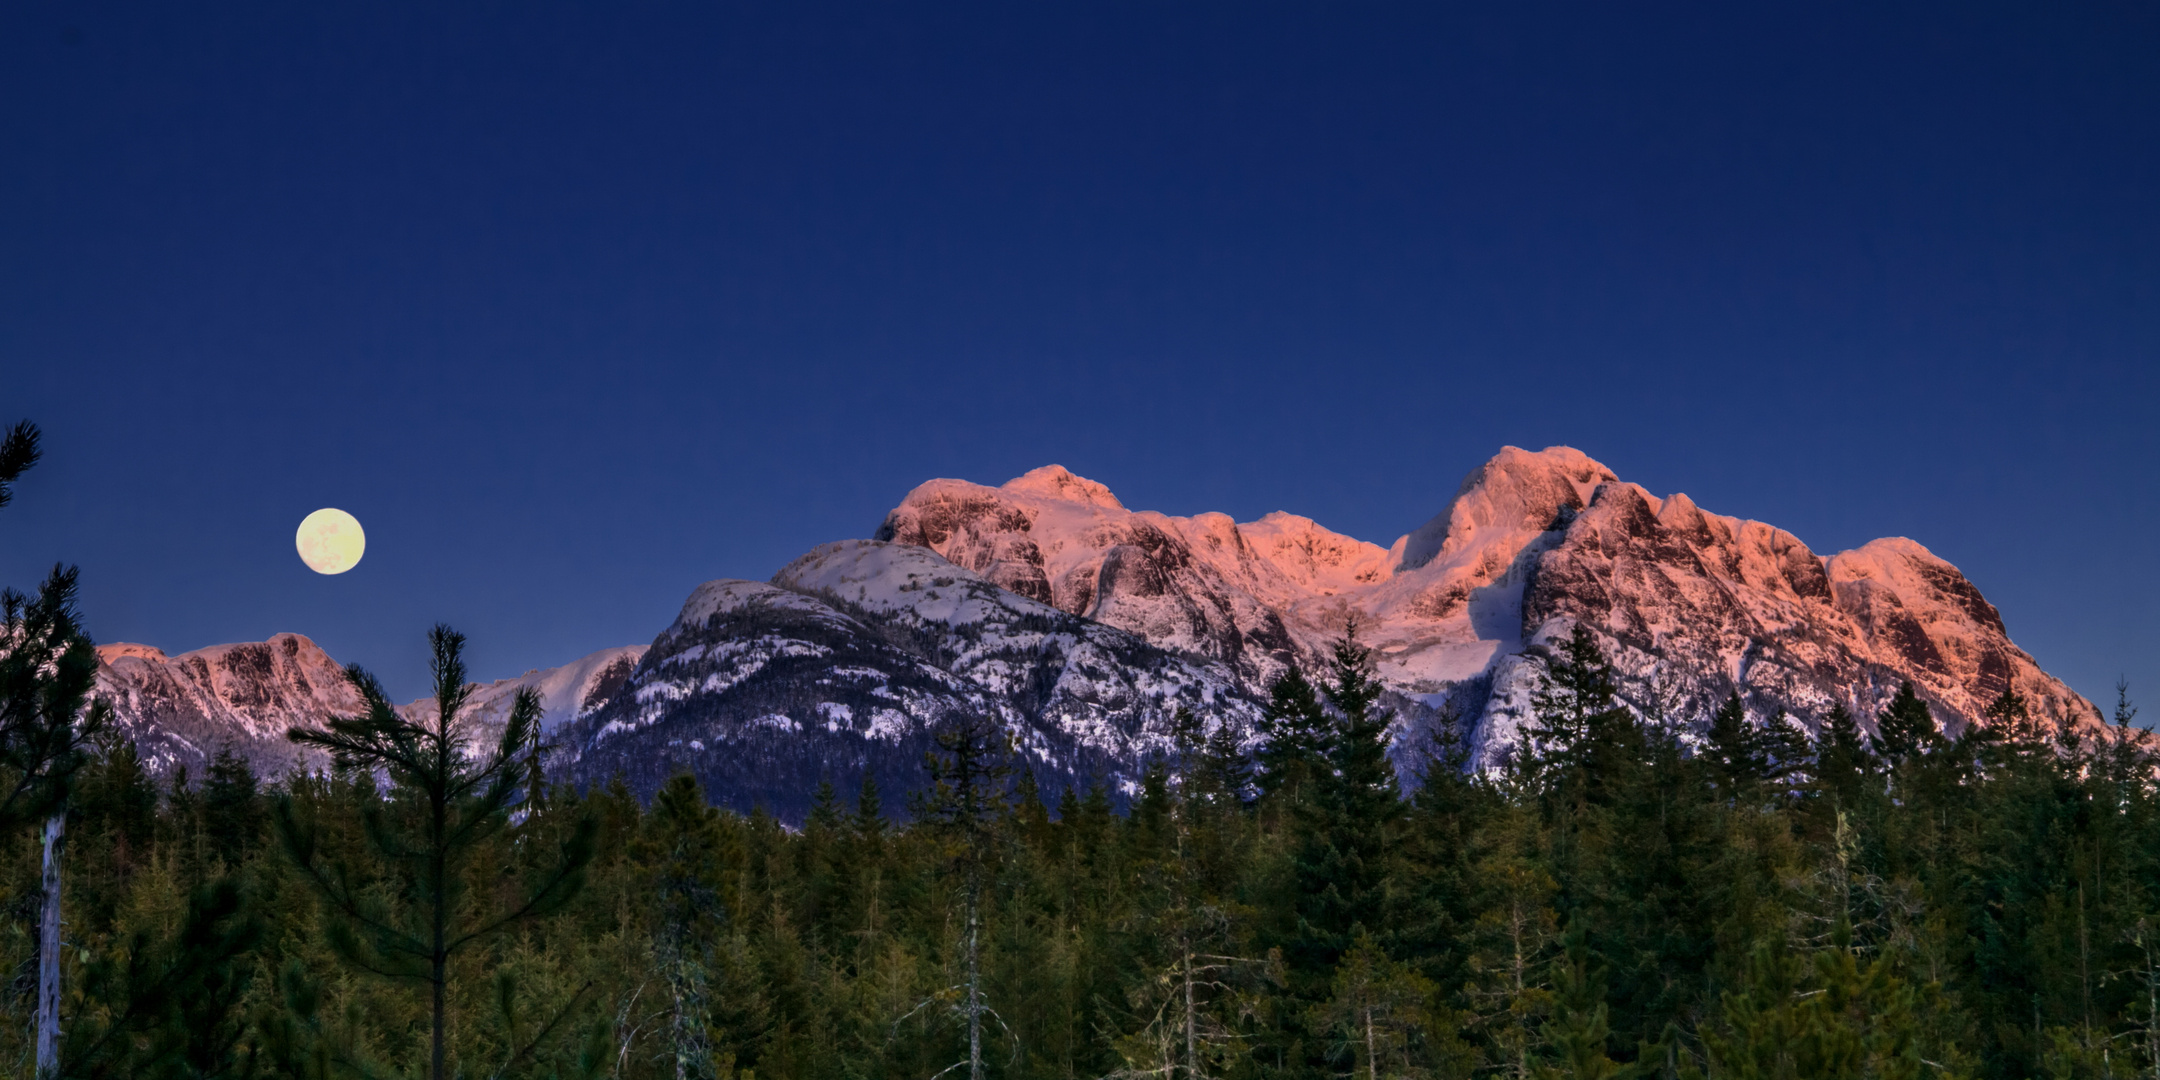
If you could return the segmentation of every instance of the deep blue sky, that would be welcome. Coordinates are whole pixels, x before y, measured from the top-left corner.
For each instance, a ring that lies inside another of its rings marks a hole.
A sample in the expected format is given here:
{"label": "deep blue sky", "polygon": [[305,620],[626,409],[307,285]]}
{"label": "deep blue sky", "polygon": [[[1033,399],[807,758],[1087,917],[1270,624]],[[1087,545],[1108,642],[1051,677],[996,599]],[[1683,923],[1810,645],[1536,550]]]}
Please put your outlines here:
{"label": "deep blue sky", "polygon": [[[1384,545],[1440,509],[1465,472],[1502,445],[1574,444],[1652,490],[1787,527],[1823,554],[1901,533],[1959,564],[2001,608],[2017,641],[2091,697],[2109,699],[2118,674],[2160,696],[2160,436],[2160,9],[2150,4],[1222,5],[1148,3],[984,5],[172,5],[0,7],[0,421],[39,421],[50,452],[0,517],[0,580],[25,588],[55,559],[82,564],[92,633],[179,650],[295,629],[418,694],[426,626],[445,619],[472,635],[476,674],[495,678],[656,634],[700,580],[765,576],[815,542],[867,534],[912,485],[936,475],[996,482],[1053,460],[1107,483],[1132,507],[1253,517],[1279,507]],[[367,561],[341,578],[306,572],[291,548],[298,519],[326,504],[353,511],[370,531]]]}

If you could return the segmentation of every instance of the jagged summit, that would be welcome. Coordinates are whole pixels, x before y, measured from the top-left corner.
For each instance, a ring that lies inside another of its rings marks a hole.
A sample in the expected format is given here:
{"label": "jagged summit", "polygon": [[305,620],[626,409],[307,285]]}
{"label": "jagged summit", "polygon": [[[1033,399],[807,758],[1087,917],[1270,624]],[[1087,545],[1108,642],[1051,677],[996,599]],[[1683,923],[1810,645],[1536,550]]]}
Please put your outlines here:
{"label": "jagged summit", "polygon": [[1073,474],[1063,466],[1054,464],[1035,469],[1002,485],[1001,490],[1042,495],[1056,499],[1085,503],[1113,510],[1124,510],[1123,506],[1105,485]]}
{"label": "jagged summit", "polygon": [[1467,475],[1446,509],[1407,536],[1399,568],[1412,571],[1444,556],[1461,553],[1496,533],[1542,532],[1550,527],[1563,510],[1576,511],[1584,507],[1598,484],[1619,479],[1609,469],[1574,448],[1557,446],[1533,453],[1510,445]]}
{"label": "jagged summit", "polygon": [[1840,702],[1867,717],[1906,679],[1912,679],[1952,729],[1977,720],[1992,697],[2012,686],[2058,723],[2087,723],[2098,711],[2012,644],[1996,611],[1958,570],[1907,539],[1885,539],[1825,559],[1783,529],[1705,511],[1686,495],[1654,496],[1573,447],[1506,448],[1469,473],[1441,512],[1385,550],[1284,512],[1242,525],[1214,512],[1185,517],[1126,510],[1105,488],[1052,466],[998,488],[945,479],[921,486],[889,514],[878,537],[927,548],[1009,590],[1133,632],[1157,644],[1225,661],[1258,686],[1290,663],[1314,661],[1352,615],[1378,653],[1378,673],[1387,686],[1436,707],[1451,703],[1474,716],[1478,744],[1497,750],[1513,743],[1549,642],[1578,623],[1593,629],[1624,672],[1623,693],[1648,708],[1655,683],[1666,711],[1702,710],[1736,691],[1758,712],[1784,707],[1812,723]]}
{"label": "jagged summit", "polygon": [[[332,717],[358,714],[364,706],[341,665],[306,635],[280,632],[263,642],[220,644],[170,656],[156,647],[131,643],[99,645],[98,693],[113,704],[118,731],[134,740],[146,765],[160,773],[184,766],[199,777],[211,757],[226,749],[253,761],[258,770],[272,776],[291,767],[321,765],[320,756],[290,744],[284,736],[290,727],[319,727]],[[613,692],[645,650],[644,645],[606,649],[557,668],[533,670],[520,677],[476,685],[470,705],[483,730],[504,720],[518,690],[529,687],[541,692],[544,728],[551,731]],[[400,708],[407,716],[432,716],[435,701],[423,698]]]}

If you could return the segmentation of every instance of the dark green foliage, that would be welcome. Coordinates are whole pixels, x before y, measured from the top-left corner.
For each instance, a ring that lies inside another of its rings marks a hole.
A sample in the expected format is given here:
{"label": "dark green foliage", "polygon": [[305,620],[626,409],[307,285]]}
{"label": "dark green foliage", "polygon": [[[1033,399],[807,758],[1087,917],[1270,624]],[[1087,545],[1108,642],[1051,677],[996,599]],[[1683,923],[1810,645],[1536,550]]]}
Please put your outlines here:
{"label": "dark green foliage", "polygon": [[1324,979],[1360,932],[1382,937],[1388,932],[1390,888],[1397,868],[1391,864],[1397,825],[1405,810],[1387,755],[1389,714],[1375,708],[1380,686],[1370,676],[1371,651],[1357,642],[1353,630],[1334,646],[1327,696],[1334,714],[1323,730],[1317,768],[1306,782],[1308,795],[1295,806],[1292,863],[1296,886],[1296,931],[1286,944],[1285,955],[1293,975]]}
{"label": "dark green foliage", "polygon": [[1262,806],[1279,814],[1301,799],[1312,777],[1324,768],[1329,722],[1316,689],[1297,668],[1291,667],[1271,686],[1271,699],[1262,719],[1263,742],[1259,750],[1257,779]]}
{"label": "dark green foliage", "polygon": [[1806,769],[1812,754],[1807,735],[1780,710],[1760,724],[1751,723],[1738,694],[1733,694],[1713,713],[1698,754],[1723,798],[1734,799],[1760,793],[1764,785],[1784,780]]}
{"label": "dark green foliage", "polygon": [[[509,826],[509,812],[533,749],[540,708],[536,693],[520,691],[494,752],[468,758],[471,722],[464,709],[472,689],[462,659],[463,636],[439,625],[430,635],[437,710],[431,721],[410,721],[396,711],[373,678],[355,666],[348,675],[369,709],[360,716],[333,719],[326,730],[292,728],[291,740],[330,751],[340,768],[385,771],[392,783],[387,802],[364,807],[361,817],[365,854],[326,836],[320,816],[288,799],[277,802],[274,818],[287,856],[335,915],[326,927],[328,943],[350,966],[375,975],[423,984],[432,994],[431,1078],[447,1076],[447,996],[451,962],[461,951],[520,922],[560,910],[579,890],[593,852],[597,821],[585,817],[502,903],[471,903],[469,865],[492,837]],[[393,894],[371,887],[369,870],[377,868]]]}
{"label": "dark green foliage", "polygon": [[75,774],[90,762],[90,747],[110,712],[104,703],[89,700],[99,662],[93,645],[81,629],[76,607],[79,574],[74,567],[55,567],[33,599],[11,590],[0,591],[0,835],[10,835],[47,818],[67,801]]}
{"label": "dark green foliage", "polygon": [[[589,844],[585,888],[459,950],[443,964],[444,1060],[463,1077],[778,1078],[948,1077],[1281,1080],[1296,1077],[2149,1077],[2160,1064],[2160,759],[2125,695],[2111,725],[2025,733],[2014,698],[1955,742],[1935,734],[1916,693],[1899,695],[1885,763],[1850,715],[1833,711],[1810,744],[1776,714],[1645,718],[1617,696],[1595,638],[1559,642],[1532,726],[1542,745],[1491,773],[1465,772],[1466,748],[1443,727],[1414,798],[1401,799],[1387,764],[1387,721],[1354,638],[1280,712],[1303,747],[1275,754],[1276,776],[1299,775],[1249,810],[1215,776],[1242,761],[1214,716],[1176,718],[1178,749],[1141,776],[1121,817],[1102,783],[1033,791],[1037,747],[1017,755],[996,724],[958,720],[942,728],[932,787],[906,792],[910,820],[891,821],[874,778],[852,797],[808,781],[799,832],[767,814],[716,808],[694,778],[678,774],[641,807],[627,784],[532,794],[515,738],[504,799],[471,832],[453,894],[459,926],[511,914],[563,865],[565,845]],[[150,780],[125,744],[113,744],[76,772],[69,854],[67,1072],[83,1076],[343,1078],[427,1074],[436,1022],[429,979],[380,980],[350,961],[390,968],[398,943],[345,908],[407,934],[435,894],[409,858],[425,834],[422,769],[257,779],[226,763],[192,785]],[[22,972],[36,856],[18,835],[0,881],[7,969]],[[245,842],[249,785],[276,814],[284,845]],[[27,1031],[0,1027],[0,1060],[20,1060]],[[452,770],[490,769],[502,741]]]}
{"label": "dark green foliage", "polygon": [[1875,753],[1893,767],[1942,748],[1944,741],[1925,702],[1918,697],[1913,683],[1908,681],[1902,684],[1890,703],[1879,715],[1872,747]]}
{"label": "dark green foliage", "polygon": [[1852,805],[1858,798],[1865,778],[1873,773],[1876,763],[1870,750],[1867,738],[1843,703],[1838,703],[1821,725],[1811,769],[1814,786],[1838,805]]}
{"label": "dark green foliage", "polygon": [[226,750],[221,750],[211,763],[200,794],[200,806],[205,837],[215,854],[229,863],[238,863],[258,840],[266,819],[266,812],[256,778],[247,762]]}
{"label": "dark green foliage", "polygon": [[1523,764],[1533,782],[1544,789],[1554,809],[1573,813],[1606,801],[1613,786],[1641,755],[1641,727],[1634,713],[1617,699],[1612,673],[1591,631],[1578,624],[1557,652],[1549,657],[1543,682],[1533,699],[1534,721],[1529,730],[1536,756]]}
{"label": "dark green foliage", "polygon": [[188,899],[176,933],[170,936],[139,928],[80,967],[77,1000],[83,1003],[68,1026],[61,1054],[61,1077],[196,1077],[233,1075],[239,1070],[244,1029],[239,1008],[253,968],[245,956],[259,944],[264,928],[259,916],[248,909],[237,885],[228,878],[196,888]]}
{"label": "dark green foliage", "polygon": [[0,436],[0,507],[5,507],[13,500],[12,486],[25,472],[39,461],[42,455],[40,447],[41,434],[38,428],[28,421],[19,421]]}

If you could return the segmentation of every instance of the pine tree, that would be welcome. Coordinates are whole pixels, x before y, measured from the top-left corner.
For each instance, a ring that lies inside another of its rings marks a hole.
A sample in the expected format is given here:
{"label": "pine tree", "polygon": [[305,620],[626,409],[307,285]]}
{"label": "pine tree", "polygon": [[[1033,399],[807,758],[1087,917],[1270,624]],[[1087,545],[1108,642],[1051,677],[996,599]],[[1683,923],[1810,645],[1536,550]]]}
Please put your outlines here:
{"label": "pine tree", "polygon": [[1743,705],[1737,693],[1732,693],[1714,713],[1704,733],[1703,745],[1697,757],[1705,763],[1722,798],[1730,800],[1741,790],[1763,780],[1768,773],[1769,763],[1755,732],[1749,725]]}
{"label": "pine tree", "polygon": [[1258,753],[1259,772],[1257,779],[1262,807],[1280,815],[1300,801],[1314,776],[1327,768],[1325,759],[1330,723],[1315,686],[1293,665],[1270,686],[1270,703],[1263,714],[1261,725],[1264,738]]}
{"label": "pine tree", "polygon": [[[0,838],[11,838],[29,823],[43,820],[41,909],[35,1067],[42,1077],[60,1070],[60,935],[63,843],[69,797],[76,773],[90,760],[86,750],[106,722],[110,710],[90,698],[98,662],[93,645],[81,628],[76,609],[78,570],[55,565],[33,600],[11,589],[0,591]],[[0,508],[12,501],[12,485],[41,458],[39,430],[24,420],[0,437]]]}
{"label": "pine tree", "polygon": [[718,826],[718,813],[709,805],[695,777],[680,774],[669,781],[656,796],[640,841],[641,853],[657,865],[653,890],[657,900],[653,946],[654,962],[669,991],[670,1055],[676,1080],[712,1080],[716,1071],[707,1023],[711,1003],[712,943],[729,916],[715,883],[724,872],[724,842]]}
{"label": "pine tree", "polygon": [[1283,950],[1293,992],[1309,1001],[1318,1000],[1341,957],[1360,932],[1382,936],[1390,932],[1389,907],[1395,888],[1395,835],[1406,810],[1387,754],[1389,714],[1376,707],[1381,688],[1370,676],[1371,651],[1356,640],[1354,623],[1332,647],[1328,699],[1335,711],[1305,798],[1295,804],[1292,864],[1295,890],[1295,929]]}
{"label": "pine tree", "polygon": [[1436,987],[1409,967],[1392,960],[1361,931],[1336,966],[1329,998],[1312,1009],[1311,1027],[1334,1036],[1328,1057],[1336,1061],[1348,1060],[1350,1076],[1372,1080],[1423,1074],[1415,1059],[1452,1042],[1441,1029],[1446,1021],[1434,1002]]}
{"label": "pine tree", "polygon": [[1553,1015],[1545,1023],[1541,1038],[1549,1048],[1550,1060],[1532,1070],[1538,1080],[1604,1080],[1623,1075],[1622,1067],[1608,1055],[1611,1031],[1600,972],[1594,967],[1584,926],[1572,924],[1564,938],[1564,953],[1554,965]]}
{"label": "pine tree", "polygon": [[1585,807],[1605,801],[1608,787],[1621,771],[1640,756],[1642,733],[1633,712],[1619,701],[1613,673],[1589,628],[1578,623],[1556,654],[1551,655],[1532,701],[1534,719],[1528,730],[1533,755],[1527,771],[1559,806],[1577,814]]}
{"label": "pine tree", "polygon": [[363,808],[370,854],[389,867],[407,901],[394,906],[361,884],[355,853],[324,850],[319,826],[288,797],[276,802],[272,818],[287,856],[330,909],[329,942],[347,962],[366,972],[423,984],[432,996],[428,1077],[447,1080],[448,977],[451,959],[467,948],[517,924],[561,910],[581,887],[593,854],[598,821],[583,816],[552,857],[540,861],[516,899],[503,908],[467,898],[469,867],[508,824],[541,713],[539,695],[530,689],[518,693],[494,752],[468,757],[467,748],[474,722],[466,707],[472,693],[462,656],[465,637],[440,624],[430,634],[436,712],[418,723],[401,716],[373,677],[354,665],[346,673],[368,709],[362,715],[330,719],[326,729],[292,728],[289,740],[330,751],[341,768],[385,772],[394,785],[390,802]]}
{"label": "pine tree", "polygon": [[1813,762],[1809,767],[1813,789],[1821,796],[1828,799],[1831,811],[1855,806],[1861,797],[1866,778],[1874,774],[1876,762],[1869,748],[1869,740],[1843,703],[1838,703],[1824,720],[1815,747]]}
{"label": "pine tree", "polygon": [[1010,812],[1011,751],[1008,734],[988,715],[970,714],[958,719],[937,735],[938,753],[930,755],[928,763],[932,787],[917,800],[917,817],[941,839],[946,858],[959,879],[963,902],[962,977],[956,1011],[966,1024],[968,1044],[965,1062],[970,1080],[983,1080],[984,1019],[996,1017],[985,996],[981,964],[981,936],[985,893],[1002,857],[999,826]]}
{"label": "pine tree", "polygon": [[1902,684],[1890,703],[1877,717],[1877,731],[1872,743],[1873,752],[1893,768],[1941,748],[1944,741],[1924,700],[1920,699],[1912,682],[1907,681]]}
{"label": "pine tree", "polygon": [[256,778],[248,762],[234,755],[228,747],[220,750],[210,765],[200,796],[205,836],[215,853],[229,865],[237,866],[257,842],[265,819],[265,812]]}
{"label": "pine tree", "polygon": [[2044,750],[2048,733],[2044,724],[2031,713],[2027,700],[2012,687],[2007,687],[1984,709],[1984,716],[1994,735],[2020,753],[2034,753]]}
{"label": "pine tree", "polygon": [[41,431],[29,421],[19,421],[0,437],[0,508],[6,507],[12,500],[14,483],[41,459]]}
{"label": "pine tree", "polygon": [[1713,715],[1698,756],[1708,767],[1721,797],[1730,801],[1766,784],[1780,782],[1808,768],[1812,750],[1806,735],[1781,707],[1759,725],[1751,723],[1736,692]]}
{"label": "pine tree", "polygon": [[1218,719],[1210,731],[1201,752],[1198,769],[1201,789],[1207,798],[1222,805],[1241,809],[1249,805],[1253,790],[1253,767],[1250,759],[1240,743],[1237,732],[1226,719]]}

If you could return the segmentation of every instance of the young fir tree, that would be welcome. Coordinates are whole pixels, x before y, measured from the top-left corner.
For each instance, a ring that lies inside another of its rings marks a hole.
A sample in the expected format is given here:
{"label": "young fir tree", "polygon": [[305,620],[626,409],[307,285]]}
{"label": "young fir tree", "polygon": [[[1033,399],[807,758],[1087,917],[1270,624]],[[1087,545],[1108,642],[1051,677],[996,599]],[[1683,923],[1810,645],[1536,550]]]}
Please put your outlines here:
{"label": "young fir tree", "polygon": [[669,1055],[676,1080],[712,1080],[717,1072],[709,1030],[713,962],[710,953],[728,914],[716,884],[725,871],[725,844],[715,812],[694,777],[678,774],[656,796],[636,852],[655,867],[653,959],[668,991]]}
{"label": "young fir tree", "polygon": [[1258,752],[1258,783],[1260,806],[1274,816],[1282,816],[1303,797],[1313,777],[1327,767],[1325,760],[1330,723],[1315,686],[1293,665],[1270,686],[1271,700],[1261,719],[1263,740]]}
{"label": "young fir tree", "polygon": [[1835,813],[1856,807],[1866,795],[1867,779],[1875,774],[1876,762],[1869,748],[1869,740],[1843,703],[1838,703],[1823,722],[1809,768],[1811,788],[1830,816],[1816,815],[1823,822],[1833,821]]}
{"label": "young fir tree", "polygon": [[1338,963],[1361,931],[1372,936],[1384,952],[1392,946],[1391,908],[1399,891],[1396,877],[1400,822],[1406,812],[1387,753],[1389,715],[1376,706],[1381,687],[1370,677],[1371,651],[1356,640],[1354,623],[1333,646],[1327,695],[1334,716],[1323,714],[1319,750],[1302,796],[1288,806],[1289,926],[1280,939],[1287,997],[1278,1034],[1286,1060],[1305,1073],[1327,1069],[1326,1033],[1309,1029],[1314,1007],[1327,999]]}
{"label": "young fir tree", "polygon": [[234,755],[228,747],[222,749],[211,762],[200,795],[204,835],[214,853],[229,866],[237,866],[258,841],[265,819],[265,811],[257,779],[247,761]]}
{"label": "young fir tree", "polygon": [[981,959],[981,937],[986,894],[1003,856],[1000,828],[1010,811],[1011,748],[1008,734],[990,715],[970,714],[958,719],[937,735],[938,752],[928,756],[931,788],[917,797],[917,817],[936,835],[948,866],[958,879],[962,900],[961,977],[955,1009],[967,1027],[967,1056],[963,1059],[969,1080],[982,1080],[984,1073],[984,1020],[996,1017],[985,996]]}
{"label": "young fir tree", "polygon": [[1539,1080],[1605,1080],[1624,1075],[1624,1069],[1608,1055],[1611,1032],[1602,974],[1594,964],[1584,926],[1572,923],[1563,939],[1564,953],[1555,961],[1553,976],[1553,1013],[1543,1026],[1542,1040],[1548,1048],[1548,1059],[1531,1070]]}
{"label": "young fir tree", "polygon": [[2050,733],[2044,723],[2031,712],[2027,699],[2012,687],[2007,687],[1984,709],[1984,718],[1994,737],[2019,753],[2029,754],[2047,751]]}
{"label": "young fir tree", "polygon": [[[449,964],[460,952],[520,923],[560,910],[581,888],[599,824],[583,816],[550,858],[540,859],[512,900],[502,905],[467,891],[473,863],[508,824],[511,808],[518,800],[542,707],[536,692],[524,689],[515,699],[495,750],[468,754],[475,723],[467,708],[472,690],[462,656],[465,637],[440,624],[430,633],[436,711],[423,721],[408,720],[395,709],[374,677],[353,665],[346,673],[368,709],[362,715],[332,719],[324,730],[292,728],[289,740],[329,751],[340,768],[386,773],[393,786],[389,801],[363,808],[369,854],[390,870],[398,901],[364,886],[360,853],[327,849],[317,822],[302,814],[290,797],[278,799],[272,817],[285,853],[329,909],[329,943],[348,962],[362,971],[427,987],[431,1010],[428,1077],[447,1080]],[[512,1059],[527,1057],[531,1048],[521,1048]]]}
{"label": "young fir tree", "polygon": [[1714,712],[1697,758],[1705,764],[1720,798],[1729,802],[1770,783],[1781,781],[1807,768],[1810,747],[1806,736],[1781,708],[1759,725],[1750,722],[1737,692]]}
{"label": "young fir tree", "polygon": [[1733,693],[1713,714],[1704,734],[1698,760],[1703,762],[1720,797],[1727,801],[1766,778],[1770,764],[1755,731],[1749,724],[1744,707],[1737,693]]}
{"label": "young fir tree", "polygon": [[1391,863],[1396,827],[1406,812],[1388,754],[1390,714],[1376,706],[1382,687],[1370,676],[1371,650],[1357,642],[1354,623],[1333,646],[1327,696],[1335,714],[1306,798],[1297,804],[1294,864],[1298,895],[1297,934],[1285,956],[1293,970],[1325,978],[1360,930],[1380,936],[1389,932],[1387,901],[1395,868]]}
{"label": "young fir tree", "polygon": [[1900,687],[1889,704],[1877,717],[1877,730],[1872,742],[1874,754],[1892,768],[1942,748],[1944,741],[1926,704],[1917,694],[1914,684],[1907,680]]}
{"label": "young fir tree", "polygon": [[1223,806],[1240,809],[1249,806],[1253,787],[1253,766],[1233,727],[1226,719],[1218,719],[1201,748],[1197,770],[1200,789],[1210,801]]}
{"label": "young fir tree", "polygon": [[1535,716],[1529,730],[1532,757],[1526,768],[1555,808],[1578,814],[1587,806],[1604,802],[1615,778],[1640,756],[1642,732],[1633,712],[1619,700],[1612,671],[1588,626],[1577,624],[1568,639],[1550,656],[1532,704]]}

